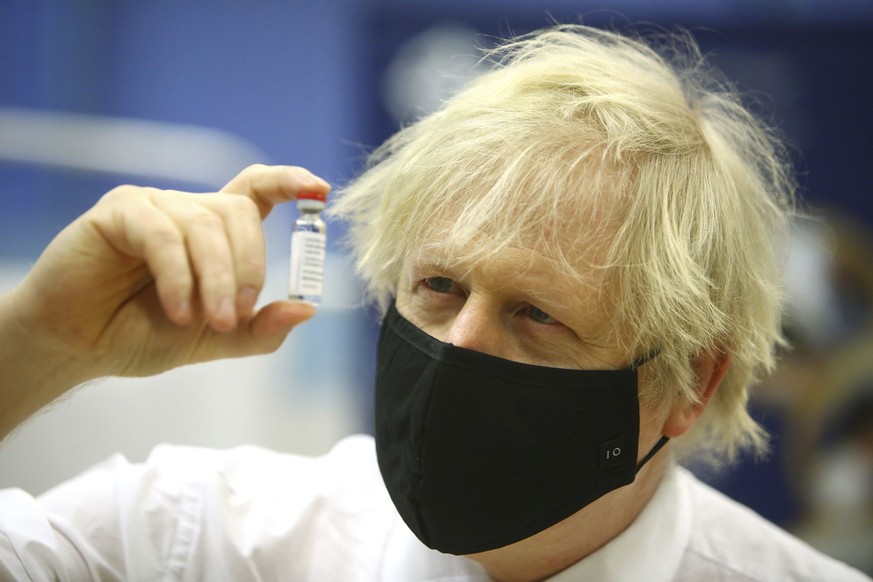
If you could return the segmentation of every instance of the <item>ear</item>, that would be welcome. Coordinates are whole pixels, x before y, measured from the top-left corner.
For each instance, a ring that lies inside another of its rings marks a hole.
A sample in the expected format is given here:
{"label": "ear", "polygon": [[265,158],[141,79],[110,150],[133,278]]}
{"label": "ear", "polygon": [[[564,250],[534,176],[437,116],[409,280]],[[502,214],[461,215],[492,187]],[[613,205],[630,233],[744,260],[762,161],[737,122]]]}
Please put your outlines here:
{"label": "ear", "polygon": [[690,429],[705,410],[731,366],[732,361],[730,355],[720,352],[703,354],[696,359],[695,366],[698,380],[697,384],[698,402],[692,402],[683,397],[679,397],[670,412],[665,422],[663,430],[664,435],[673,438],[680,436]]}

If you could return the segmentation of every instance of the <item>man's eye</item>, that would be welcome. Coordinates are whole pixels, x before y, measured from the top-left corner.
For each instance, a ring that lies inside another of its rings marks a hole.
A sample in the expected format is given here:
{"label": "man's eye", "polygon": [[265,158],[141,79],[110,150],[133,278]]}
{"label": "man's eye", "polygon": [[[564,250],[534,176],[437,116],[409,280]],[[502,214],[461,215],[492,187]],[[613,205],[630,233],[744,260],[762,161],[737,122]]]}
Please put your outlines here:
{"label": "man's eye", "polygon": [[538,308],[530,305],[527,309],[527,316],[538,323],[547,324],[554,324],[559,322],[550,316],[546,313]]}
{"label": "man's eye", "polygon": [[424,284],[432,291],[440,293],[450,293],[454,284],[454,280],[444,277],[429,277],[424,279]]}

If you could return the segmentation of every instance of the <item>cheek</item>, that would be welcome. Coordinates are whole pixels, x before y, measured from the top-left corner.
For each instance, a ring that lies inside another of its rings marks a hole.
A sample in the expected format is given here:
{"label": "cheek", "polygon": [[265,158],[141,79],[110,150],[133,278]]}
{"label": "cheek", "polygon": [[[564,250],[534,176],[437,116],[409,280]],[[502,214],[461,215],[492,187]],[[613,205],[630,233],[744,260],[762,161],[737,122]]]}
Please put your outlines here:
{"label": "cheek", "polygon": [[595,355],[591,354],[591,350],[578,345],[571,338],[561,336],[552,341],[545,342],[541,340],[535,341],[535,346],[549,355],[549,360],[557,367],[575,369],[599,369],[597,368],[609,369],[616,366],[611,364],[602,362],[597,359]]}
{"label": "cheek", "polygon": [[423,304],[423,300],[411,291],[409,280],[401,282],[397,292],[395,304],[398,312],[408,321],[429,335],[441,341],[446,341],[447,330],[451,327],[452,318],[450,310],[442,309],[434,309],[432,305]]}
{"label": "cheek", "polygon": [[418,327],[421,327],[423,323],[417,310],[415,305],[414,298],[408,288],[407,282],[402,281],[395,298],[395,305],[399,313],[406,319]]}
{"label": "cheek", "polygon": [[407,317],[406,309],[408,310],[410,298],[409,283],[407,277],[403,276],[400,279],[395,292],[395,304],[398,311],[405,317]]}

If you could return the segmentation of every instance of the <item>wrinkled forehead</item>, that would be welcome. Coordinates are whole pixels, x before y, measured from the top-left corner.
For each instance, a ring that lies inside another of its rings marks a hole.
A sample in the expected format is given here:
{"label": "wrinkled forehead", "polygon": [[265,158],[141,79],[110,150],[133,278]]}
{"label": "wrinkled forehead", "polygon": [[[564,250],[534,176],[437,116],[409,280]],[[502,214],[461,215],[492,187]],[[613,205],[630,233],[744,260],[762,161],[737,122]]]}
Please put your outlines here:
{"label": "wrinkled forehead", "polygon": [[530,302],[573,329],[585,331],[587,337],[606,342],[618,332],[611,327],[618,322],[611,316],[615,311],[610,295],[610,271],[597,267],[602,261],[595,247],[565,244],[568,237],[554,236],[556,248],[542,241],[519,245],[486,229],[469,238],[453,237],[453,222],[440,220],[431,222],[426,234],[407,256],[401,271],[401,288],[423,277],[442,276],[458,281],[469,290],[486,289],[520,301]]}
{"label": "wrinkled forehead", "polygon": [[485,144],[445,144],[427,142],[393,175],[389,186],[382,194],[380,231],[392,230],[391,238],[403,260],[437,248],[446,260],[470,264],[494,260],[510,248],[528,248],[557,265],[556,271],[576,279],[587,278],[603,264],[606,250],[621,224],[628,190],[629,165],[614,163],[609,156],[589,143],[587,148],[576,147],[569,141],[554,139],[528,140],[529,146],[518,151],[490,134]]}
{"label": "wrinkled forehead", "polygon": [[417,265],[426,264],[459,270],[472,269],[505,270],[517,274],[529,273],[568,292],[602,287],[605,271],[606,253],[611,229],[606,229],[596,216],[590,214],[584,221],[578,217],[568,218],[576,213],[567,212],[552,216],[535,216],[522,212],[515,216],[489,217],[485,220],[473,219],[465,215],[465,207],[459,204],[446,204],[436,213],[420,223],[420,227],[406,253],[406,264]]}

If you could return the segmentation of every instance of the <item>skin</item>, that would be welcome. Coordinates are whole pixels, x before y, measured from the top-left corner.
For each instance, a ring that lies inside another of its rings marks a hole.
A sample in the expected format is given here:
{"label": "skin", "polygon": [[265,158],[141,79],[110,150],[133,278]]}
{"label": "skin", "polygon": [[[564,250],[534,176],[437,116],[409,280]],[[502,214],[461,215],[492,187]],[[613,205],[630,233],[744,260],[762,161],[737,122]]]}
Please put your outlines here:
{"label": "skin", "polygon": [[127,186],[114,189],[53,239],[22,284],[0,297],[0,369],[5,370],[0,384],[0,438],[42,407],[80,383],[103,376],[147,376],[190,363],[271,352],[278,348],[293,327],[314,315],[310,305],[279,300],[255,311],[254,306],[264,281],[265,247],[261,222],[275,205],[292,200],[302,191],[329,192],[329,184],[302,168],[283,166],[275,167],[253,166],[240,173],[219,192],[205,195]]}
{"label": "skin", "polygon": [[[449,251],[430,244],[413,262],[407,262],[397,291],[396,304],[401,314],[438,340],[503,358],[531,364],[578,369],[619,369],[629,365],[622,353],[605,339],[608,314],[600,306],[597,280],[591,281],[591,288],[574,293],[565,292],[572,281],[549,258],[527,248],[506,250],[499,260],[479,262],[473,265],[452,264]],[[669,454],[665,449],[646,464],[633,483],[608,494],[563,521],[531,537],[505,547],[468,556],[483,565],[494,580],[505,582],[540,580],[560,572],[603,546],[627,528],[651,499],[669,463]],[[697,362],[701,400],[697,405],[681,399],[665,414],[649,408],[641,409],[640,460],[663,435],[675,437],[685,433],[702,413],[730,365],[724,357],[701,356]],[[641,381],[645,383],[646,365],[641,366]]]}
{"label": "skin", "polygon": [[[253,309],[264,280],[265,256],[262,221],[275,205],[294,199],[302,191],[328,192],[329,185],[303,168],[253,166],[243,171],[218,193],[199,194],[126,186],[113,190],[56,237],[21,284],[0,299],[0,438],[44,406],[86,380],[110,375],[141,376],[156,374],[178,366],[215,359],[267,353],[277,349],[290,331],[315,313],[311,305],[281,300]],[[499,260],[473,265],[453,264],[447,251],[432,244],[406,267],[397,289],[397,307],[404,316],[440,340],[505,358],[540,365],[580,368],[620,368],[629,364],[605,338],[606,319],[596,280],[583,292],[567,293],[568,279],[549,259],[529,249],[510,249]],[[539,580],[564,569],[598,549],[626,528],[650,500],[669,461],[664,451],[647,464],[633,484],[613,492],[541,533],[506,547],[470,556],[500,582]],[[725,357],[702,355],[697,362],[700,402],[677,401],[667,413],[641,410],[640,455],[648,451],[663,434],[675,438],[688,430],[702,413],[731,363]]]}

